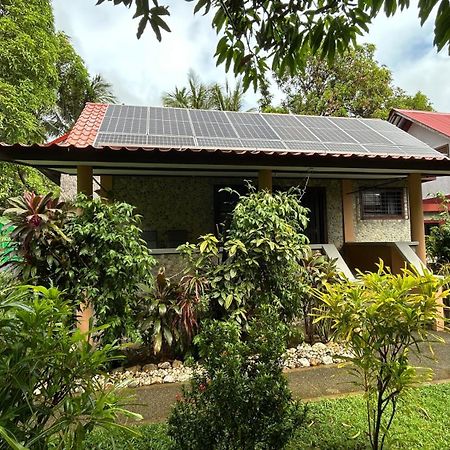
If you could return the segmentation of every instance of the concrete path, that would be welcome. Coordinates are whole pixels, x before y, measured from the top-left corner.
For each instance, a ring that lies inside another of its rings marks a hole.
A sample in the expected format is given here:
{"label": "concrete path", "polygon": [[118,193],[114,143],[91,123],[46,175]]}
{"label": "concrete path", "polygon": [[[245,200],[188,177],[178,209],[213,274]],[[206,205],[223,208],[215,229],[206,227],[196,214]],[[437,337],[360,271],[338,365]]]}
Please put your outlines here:
{"label": "concrete path", "polygon": [[[334,397],[359,391],[359,387],[352,383],[352,379],[345,368],[341,368],[336,365],[308,368],[291,369],[286,374],[291,389],[295,398],[299,398],[307,401],[330,397]],[[165,420],[169,414],[172,406],[176,402],[176,397],[181,391],[181,384],[175,383],[173,384],[164,384],[138,388],[130,390],[136,397],[137,404],[130,409],[141,414],[146,422],[156,422]],[[419,361],[412,359],[412,363],[417,366],[430,367],[434,370],[433,382],[450,382],[450,334],[439,333],[440,337],[446,337],[446,344],[434,344],[435,355],[437,360],[430,359],[431,355],[426,348],[423,353],[428,357]]]}

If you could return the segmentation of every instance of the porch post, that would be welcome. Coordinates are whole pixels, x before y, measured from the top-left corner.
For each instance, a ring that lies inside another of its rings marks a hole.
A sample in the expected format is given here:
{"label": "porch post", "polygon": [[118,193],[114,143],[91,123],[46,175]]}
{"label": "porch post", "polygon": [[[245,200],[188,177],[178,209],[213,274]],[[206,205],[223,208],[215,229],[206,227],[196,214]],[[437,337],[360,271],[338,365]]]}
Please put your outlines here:
{"label": "porch post", "polygon": [[[88,198],[92,198],[93,194],[93,170],[91,166],[77,166],[77,192],[85,194]],[[82,302],[80,305],[80,309],[77,314],[78,322],[78,327],[82,333],[87,333],[90,328],[90,321],[94,314],[93,305]]]}
{"label": "porch post", "polygon": [[111,175],[101,175],[100,178],[100,183],[101,187],[100,192],[100,197],[106,199],[111,199],[112,188],[113,180]]}
{"label": "porch post", "polygon": [[77,166],[77,193],[84,193],[88,197],[93,197],[93,170],[91,166]]}
{"label": "porch post", "polygon": [[410,214],[411,240],[418,242],[417,254],[424,264],[426,264],[425,231],[424,233],[424,221],[422,197],[421,173],[413,173],[408,175],[409,208]]}
{"label": "porch post", "polygon": [[270,192],[272,192],[272,170],[263,169],[258,171],[258,189],[261,190],[266,190]]}
{"label": "porch post", "polygon": [[347,179],[343,179],[341,183],[342,200],[343,222],[343,237],[344,243],[349,242],[354,242],[355,238],[353,218],[353,199],[352,195],[353,189],[353,184],[351,180]]}

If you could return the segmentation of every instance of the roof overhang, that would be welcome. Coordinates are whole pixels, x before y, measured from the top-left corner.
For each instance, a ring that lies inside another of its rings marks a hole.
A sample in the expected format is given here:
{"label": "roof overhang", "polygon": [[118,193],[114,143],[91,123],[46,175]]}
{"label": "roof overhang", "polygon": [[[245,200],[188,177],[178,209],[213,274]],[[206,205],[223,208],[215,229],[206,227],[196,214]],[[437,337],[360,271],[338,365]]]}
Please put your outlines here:
{"label": "roof overhang", "polygon": [[233,150],[211,149],[165,148],[96,147],[92,146],[80,147],[53,143],[49,145],[0,144],[0,160],[20,163],[40,168],[44,168],[62,173],[75,173],[77,166],[84,165],[92,166],[96,175],[103,174],[151,175],[160,171],[182,172],[187,171],[229,172],[252,171],[263,169],[271,169],[276,172],[291,173],[330,174],[340,177],[347,174],[404,175],[411,173],[419,173],[430,176],[441,176],[450,175],[450,159],[445,157],[421,157],[389,155],[384,154],[372,155],[342,153],[328,153],[268,150]]}

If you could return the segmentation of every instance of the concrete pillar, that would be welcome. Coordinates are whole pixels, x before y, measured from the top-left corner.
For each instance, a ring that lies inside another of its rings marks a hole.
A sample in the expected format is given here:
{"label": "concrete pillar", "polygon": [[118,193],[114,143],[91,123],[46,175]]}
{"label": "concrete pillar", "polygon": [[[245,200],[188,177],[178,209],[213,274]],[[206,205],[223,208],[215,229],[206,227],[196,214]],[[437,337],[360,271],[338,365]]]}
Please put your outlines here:
{"label": "concrete pillar", "polygon": [[93,170],[91,166],[77,166],[77,193],[83,193],[88,197],[92,198],[93,194]]}
{"label": "concrete pillar", "polygon": [[272,170],[264,169],[260,170],[259,169],[258,178],[258,189],[261,190],[266,190],[270,192],[272,192]]}
{"label": "concrete pillar", "polygon": [[100,197],[106,199],[111,199],[112,188],[113,184],[113,180],[111,175],[101,175],[100,178],[100,186],[101,184],[100,193]]}
{"label": "concrete pillar", "polygon": [[[77,192],[85,194],[87,197],[92,198],[93,196],[93,170],[91,166],[77,166]],[[88,333],[90,328],[90,322],[94,315],[94,311],[93,307],[90,302],[86,301],[88,299],[84,298],[80,304],[80,308],[77,315],[78,321],[78,327],[80,331],[84,333]]]}
{"label": "concrete pillar", "polygon": [[341,181],[342,202],[343,222],[343,231],[344,243],[349,242],[354,242],[355,240],[354,224],[353,219],[354,212],[353,201],[353,181],[346,179]]}
{"label": "concrete pillar", "polygon": [[424,221],[422,195],[421,174],[418,173],[408,174],[409,209],[410,216],[411,240],[419,242],[417,249],[417,254],[422,261],[426,264],[426,253],[425,242]]}

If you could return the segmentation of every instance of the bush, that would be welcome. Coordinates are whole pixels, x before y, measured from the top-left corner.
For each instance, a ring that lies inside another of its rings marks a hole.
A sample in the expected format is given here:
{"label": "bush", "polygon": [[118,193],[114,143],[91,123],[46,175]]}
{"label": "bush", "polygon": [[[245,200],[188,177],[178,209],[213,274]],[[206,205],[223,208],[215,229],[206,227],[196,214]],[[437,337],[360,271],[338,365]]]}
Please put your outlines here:
{"label": "bush", "polygon": [[99,383],[96,378],[113,358],[116,350],[112,345],[106,345],[101,349],[95,349],[78,330],[74,330],[70,325],[72,312],[70,306],[62,300],[59,291],[55,288],[34,287],[13,285],[3,274],[0,280],[0,429],[4,440],[18,443],[31,449],[59,448],[64,449],[84,449],[83,440],[95,426],[110,428],[116,426],[115,422],[119,414],[133,415],[123,409],[123,403],[114,390],[105,390]]}
{"label": "bush", "polygon": [[134,208],[126,203],[106,203],[99,199],[91,200],[80,194],[73,205],[61,202],[50,194],[44,197],[27,192],[24,197],[10,200],[10,208],[5,211],[14,227],[12,237],[17,243],[17,261],[13,263],[21,270],[22,278],[25,282],[33,282],[47,286],[53,284],[63,291],[72,302],[74,307],[90,303],[94,306],[97,326],[108,324],[103,337],[104,342],[112,342],[116,339],[135,335],[136,331],[132,321],[132,310],[137,298],[138,284],[148,278],[154,261],[145,243],[141,238],[141,231],[139,227],[139,217],[134,214]]}
{"label": "bush", "polygon": [[360,274],[357,283],[344,282],[329,285],[325,293],[317,292],[327,306],[326,314],[321,317],[332,321],[337,338],[348,345],[354,356],[348,359],[353,365],[350,370],[358,375],[366,396],[370,443],[374,450],[382,449],[396,412],[399,399],[405,390],[422,380],[431,378],[431,371],[420,371],[409,365],[409,352],[420,353],[419,343],[429,340],[428,326],[438,317],[437,299],[448,296],[448,291],[438,291],[444,282],[427,271],[423,276],[405,269],[401,275],[395,275],[385,270],[381,262],[377,273]]}
{"label": "bush", "polygon": [[205,324],[203,331],[196,337],[205,372],[194,377],[189,389],[183,389],[183,397],[179,399],[169,419],[169,434],[179,449],[224,449],[243,450],[283,448],[289,440],[293,432],[304,420],[306,410],[297,402],[293,401],[281,368],[281,356],[285,348],[286,328],[277,318],[277,311],[272,307],[263,306],[250,323],[248,339],[242,340],[240,327],[234,322],[211,321]]}
{"label": "bush", "polygon": [[202,236],[198,245],[187,244],[180,247],[181,252],[187,257],[190,274],[205,277],[209,282],[206,295],[212,317],[217,318],[227,318],[231,317],[245,325],[247,319],[251,318],[261,302],[273,304],[286,323],[299,314],[301,301],[298,279],[298,261],[305,255],[308,241],[303,231],[307,224],[307,209],[302,207],[295,192],[269,194],[266,190],[242,196],[233,212],[230,228],[223,235],[223,253],[219,250],[220,244],[217,238],[212,235]]}

